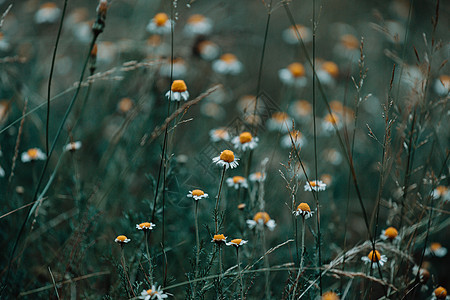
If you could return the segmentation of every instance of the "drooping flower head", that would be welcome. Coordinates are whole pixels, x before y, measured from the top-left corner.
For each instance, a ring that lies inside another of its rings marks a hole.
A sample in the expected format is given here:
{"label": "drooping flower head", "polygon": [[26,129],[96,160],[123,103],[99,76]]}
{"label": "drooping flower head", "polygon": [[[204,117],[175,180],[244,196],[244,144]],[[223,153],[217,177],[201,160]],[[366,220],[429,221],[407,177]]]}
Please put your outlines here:
{"label": "drooping flower head", "polygon": [[142,222],[144,223],[136,224],[136,229],[140,230],[144,230],[144,231],[148,230],[152,230],[156,225],[150,222]]}
{"label": "drooping flower head", "polygon": [[310,206],[306,203],[303,202],[298,205],[296,210],[293,212],[296,216],[300,216],[300,214],[303,218],[307,219],[311,217],[312,217],[313,213],[310,208]]}
{"label": "drooping flower head", "polygon": [[304,66],[300,63],[296,62],[289,64],[286,68],[279,70],[279,77],[282,83],[298,87],[303,87],[307,84],[307,80],[305,74],[305,70]]}
{"label": "drooping flower head", "polygon": [[124,235],[119,235],[115,240],[115,242],[121,244],[119,245],[123,245],[130,242],[132,240],[128,238]]}
{"label": "drooping flower head", "polygon": [[447,249],[437,242],[434,242],[430,244],[430,245],[425,251],[425,255],[433,255],[437,257],[444,257],[447,253]]}
{"label": "drooping flower head", "polygon": [[304,43],[308,43],[308,42],[312,41],[312,33],[310,29],[302,25],[298,24],[294,25],[296,26],[291,26],[287,29],[283,30],[282,35],[283,40],[288,44],[292,45],[301,44],[298,35],[300,35],[300,37]]}
{"label": "drooping flower head", "polygon": [[382,231],[380,238],[384,240],[389,240],[393,241],[397,239],[398,239],[398,231],[396,228],[392,227],[388,227],[388,228]]}
{"label": "drooping flower head", "polygon": [[22,162],[26,163],[27,162],[40,160],[44,160],[46,159],[46,155],[43,153],[41,149],[37,148],[31,148],[21,154],[21,158]]}
{"label": "drooping flower head", "polygon": [[276,226],[276,224],[274,220],[270,218],[269,214],[266,212],[257,212],[254,216],[252,220],[247,220],[246,222],[250,229],[252,229],[256,227],[256,226],[260,226],[262,227],[265,225],[269,230],[273,231]]}
{"label": "drooping flower head", "polygon": [[372,264],[372,267],[375,268],[377,267],[377,262],[382,266],[387,262],[387,258],[385,255],[381,255],[381,253],[377,250],[373,251],[372,249],[367,256],[364,256],[360,259],[363,260],[367,265],[368,263]]}
{"label": "drooping flower head", "polygon": [[265,181],[266,177],[266,174],[264,173],[258,172],[254,172],[249,175],[249,180],[253,182],[260,182]]}
{"label": "drooping flower head", "polygon": [[39,24],[48,23],[55,23],[58,19],[60,15],[61,10],[57,7],[56,3],[52,2],[47,2],[43,4],[42,4],[38,11],[36,13],[34,17],[35,22]]}
{"label": "drooping flower head", "polygon": [[161,35],[163,34],[167,34],[171,32],[171,21],[166,13],[157,13],[151,20],[147,26],[146,28],[148,32]]}
{"label": "drooping flower head", "polygon": [[211,141],[216,142],[217,142],[222,140],[227,141],[230,139],[230,135],[228,131],[224,128],[220,128],[216,129],[212,129],[209,133]]}
{"label": "drooping flower head", "polygon": [[189,17],[186,24],[184,28],[184,33],[188,36],[207,35],[211,33],[212,29],[212,21],[208,18],[200,14],[194,14]]}
{"label": "drooping flower head", "polygon": [[237,59],[235,55],[230,53],[227,53],[222,55],[219,59],[214,61],[212,65],[212,68],[216,73],[223,74],[237,75],[238,74],[242,71],[243,67],[242,63]]}
{"label": "drooping flower head", "polygon": [[227,178],[226,182],[229,187],[234,187],[235,189],[244,188],[248,188],[248,186],[247,179],[241,176],[232,176],[234,177]]}
{"label": "drooping flower head", "polygon": [[306,182],[304,188],[305,191],[313,191],[311,190],[318,191],[324,191],[326,188],[326,184],[320,180],[314,180],[312,181]]}
{"label": "drooping flower head", "polygon": [[449,94],[450,90],[450,76],[448,75],[442,75],[437,79],[435,80],[434,87],[435,92],[440,96],[445,96]]}
{"label": "drooping flower head", "polygon": [[190,197],[194,199],[195,200],[199,200],[203,198],[207,198],[208,196],[208,194],[203,191],[199,189],[195,189],[191,191],[190,190],[186,197]]}
{"label": "drooping flower head", "polygon": [[214,234],[212,241],[210,242],[213,242],[220,246],[226,243],[226,238],[228,238],[223,235],[225,234],[216,234],[215,236]]}
{"label": "drooping flower head", "polygon": [[187,101],[189,97],[189,93],[187,90],[187,86],[184,80],[174,80],[171,86],[171,90],[166,93],[166,97],[173,101],[179,101],[182,99],[186,101]]}
{"label": "drooping flower head", "polygon": [[220,156],[216,157],[213,158],[213,163],[214,163],[222,167],[226,166],[225,167],[226,169],[230,168],[232,169],[237,167],[238,166],[238,162],[237,162],[239,159],[235,157],[234,153],[230,150],[225,150],[221,152]]}
{"label": "drooping flower head", "polygon": [[227,246],[233,246],[237,248],[238,248],[243,245],[247,243],[248,242],[247,240],[239,239],[235,239],[231,240],[232,241],[226,243]]}
{"label": "drooping flower head", "polygon": [[257,147],[258,143],[258,139],[257,137],[253,137],[251,133],[246,131],[247,132],[242,132],[240,135],[233,138],[232,143],[233,143],[235,148],[239,150],[245,151],[249,149],[250,150],[252,150]]}

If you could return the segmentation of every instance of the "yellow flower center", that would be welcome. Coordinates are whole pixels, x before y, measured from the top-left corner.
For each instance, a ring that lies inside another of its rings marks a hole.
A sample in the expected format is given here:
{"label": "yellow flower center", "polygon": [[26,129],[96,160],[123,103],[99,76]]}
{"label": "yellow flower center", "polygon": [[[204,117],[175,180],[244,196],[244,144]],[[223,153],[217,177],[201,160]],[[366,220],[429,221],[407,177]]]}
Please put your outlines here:
{"label": "yellow flower center", "polygon": [[307,33],[307,29],[303,26],[299,24],[294,25],[296,26],[291,26],[289,27],[292,35],[296,37],[297,37],[297,30],[300,35],[301,38],[306,38]]}
{"label": "yellow flower center", "polygon": [[331,291],[327,291],[329,292],[324,293],[321,298],[323,300],[339,300],[339,296],[335,293]]}
{"label": "yellow flower center", "polygon": [[379,251],[377,250],[375,250],[375,254],[373,250],[371,250],[368,256],[369,260],[370,258],[372,262],[377,262],[381,259],[381,255]]}
{"label": "yellow flower center", "polygon": [[442,246],[440,243],[434,242],[436,243],[431,243],[430,248],[433,252],[440,249]]}
{"label": "yellow flower center", "polygon": [[38,149],[36,148],[31,148],[33,149],[29,149],[27,152],[27,155],[32,159],[36,159],[38,156]]}
{"label": "yellow flower center", "polygon": [[152,289],[150,289],[146,291],[147,295],[153,295],[157,292],[152,290]]}
{"label": "yellow flower center", "polygon": [[200,196],[204,195],[204,192],[202,190],[196,189],[192,191],[192,195],[195,196]]}
{"label": "yellow flower center", "polygon": [[151,227],[151,223],[147,222],[144,222],[138,225],[140,226],[138,227],[143,228],[150,228]]}
{"label": "yellow flower center", "polygon": [[447,187],[441,185],[441,186],[436,187],[437,192],[439,196],[441,196],[445,194],[446,194],[447,190],[448,190]]}
{"label": "yellow flower center", "polygon": [[392,227],[390,227],[385,230],[385,236],[389,238],[389,239],[393,239],[397,237],[398,236],[398,232],[396,228]]}
{"label": "yellow flower center", "polygon": [[253,218],[254,221],[259,222],[261,219],[265,225],[270,219],[270,217],[268,213],[264,212],[259,212],[255,214]]}
{"label": "yellow flower center", "polygon": [[280,123],[288,119],[288,115],[286,113],[282,112],[276,112],[272,115],[272,119]]}
{"label": "yellow flower center", "polygon": [[244,181],[245,179],[244,177],[240,176],[235,176],[232,178],[233,182],[233,183],[237,184],[235,183],[240,183]]}
{"label": "yellow flower center", "polygon": [[123,242],[128,238],[124,235],[119,235],[116,239],[120,242]]}
{"label": "yellow flower center", "polygon": [[346,34],[341,37],[341,42],[344,47],[351,50],[356,49],[359,47],[359,43],[358,39],[354,36],[350,34]]}
{"label": "yellow flower center", "polygon": [[236,62],[237,60],[236,56],[230,53],[225,53],[227,54],[223,54],[220,59],[221,60],[227,63],[228,64],[230,64]]}
{"label": "yellow flower center", "polygon": [[293,77],[299,77],[304,76],[305,72],[304,66],[300,63],[295,63],[297,62],[290,64],[287,68],[291,73]]}
{"label": "yellow flower center", "polygon": [[241,144],[244,144],[250,142],[253,138],[250,132],[244,132],[240,134],[239,139]]}
{"label": "yellow flower center", "polygon": [[216,234],[218,235],[214,235],[213,240],[216,241],[225,241],[226,238],[225,238],[224,234]]}
{"label": "yellow flower center", "polygon": [[256,179],[258,179],[262,178],[262,173],[260,172],[255,172],[254,175]]}
{"label": "yellow flower center", "polygon": [[188,20],[187,19],[187,23],[194,24],[202,22],[206,19],[205,18],[203,15],[199,14],[195,14],[191,16],[190,16]]}
{"label": "yellow flower center", "polygon": [[235,159],[234,153],[230,150],[224,150],[220,155],[220,159],[225,162],[230,163],[234,161]]}
{"label": "yellow flower center", "polygon": [[337,77],[339,74],[339,70],[338,66],[334,62],[328,61],[327,61],[322,64],[321,68],[333,77]]}
{"label": "yellow flower center", "polygon": [[296,102],[295,106],[300,114],[305,115],[312,111],[311,105],[308,101],[304,100],[300,100]]}
{"label": "yellow flower center", "polygon": [[334,100],[330,102],[330,107],[333,112],[335,112],[342,113],[344,109],[344,107],[342,103],[336,100]]}
{"label": "yellow flower center", "polygon": [[220,138],[225,138],[227,136],[228,132],[224,129],[216,129],[214,132],[215,135]]}
{"label": "yellow flower center", "polygon": [[57,7],[57,5],[55,3],[51,2],[47,2],[43,4],[42,3],[41,9],[47,9],[52,8],[52,9]]}
{"label": "yellow flower center", "polygon": [[246,204],[242,203],[237,206],[239,210],[243,210],[246,206]]}
{"label": "yellow flower center", "polygon": [[325,116],[325,121],[332,124],[336,124],[339,123],[339,118],[334,114],[329,114]]}
{"label": "yellow flower center", "polygon": [[440,286],[441,287],[436,288],[434,291],[434,293],[437,299],[445,299],[447,295],[447,290],[444,288]]}
{"label": "yellow flower center", "polygon": [[184,80],[174,80],[171,87],[172,92],[185,92],[187,89],[186,82],[185,84]]}
{"label": "yellow flower center", "polygon": [[167,14],[163,13],[159,13],[154,16],[153,21],[156,25],[160,27],[161,26],[165,25],[165,24],[169,19]]}
{"label": "yellow flower center", "polygon": [[309,185],[312,187],[316,187],[318,185],[316,181],[309,181]]}
{"label": "yellow flower center", "polygon": [[231,243],[238,245],[242,242],[242,239],[235,239],[231,240]]}
{"label": "yellow flower center", "polygon": [[119,103],[119,110],[125,113],[126,112],[128,112],[133,106],[133,102],[130,98],[124,97],[126,98],[122,98]]}
{"label": "yellow flower center", "polygon": [[448,75],[441,75],[439,78],[439,79],[446,88],[450,88],[450,76]]}
{"label": "yellow flower center", "polygon": [[300,203],[297,208],[297,211],[301,211],[299,210],[304,211],[311,212],[311,210],[308,204],[306,203]]}

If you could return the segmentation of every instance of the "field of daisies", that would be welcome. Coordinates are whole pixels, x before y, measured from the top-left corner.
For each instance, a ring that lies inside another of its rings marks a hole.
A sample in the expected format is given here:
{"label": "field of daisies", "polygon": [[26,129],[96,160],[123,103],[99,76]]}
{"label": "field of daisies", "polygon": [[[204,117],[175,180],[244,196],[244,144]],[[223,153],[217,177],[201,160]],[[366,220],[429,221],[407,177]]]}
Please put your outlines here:
{"label": "field of daisies", "polygon": [[241,1],[171,0],[0,0],[0,299],[325,299],[449,299],[450,233],[449,104],[450,79],[449,54],[450,2],[437,0],[348,1],[256,0]]}

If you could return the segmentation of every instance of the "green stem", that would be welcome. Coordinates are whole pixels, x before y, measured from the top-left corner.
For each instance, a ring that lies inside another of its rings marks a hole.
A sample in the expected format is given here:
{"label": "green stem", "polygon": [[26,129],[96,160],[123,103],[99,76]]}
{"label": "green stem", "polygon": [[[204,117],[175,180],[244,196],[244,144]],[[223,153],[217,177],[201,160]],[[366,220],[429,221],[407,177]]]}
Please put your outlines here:
{"label": "green stem", "polygon": [[301,246],[301,250],[302,248],[300,260],[300,265],[297,276],[295,280],[293,292],[293,299],[295,299],[296,290],[297,288],[299,279],[303,269],[304,256],[305,246],[304,248],[305,229],[305,218],[306,217],[302,216],[302,227]]}
{"label": "green stem", "polygon": [[223,169],[220,182],[218,193],[216,200],[214,215],[215,225],[215,234],[218,234],[218,224],[219,210],[218,212],[219,206],[220,198],[222,187],[226,169],[226,166],[224,166]]}
{"label": "green stem", "polygon": [[243,282],[241,269],[239,257],[239,247],[236,248],[237,254],[237,258],[238,270],[238,274],[240,282],[240,289],[241,299],[244,299],[244,295],[243,290],[244,292],[244,287]]}
{"label": "green stem", "polygon": [[153,268],[150,254],[149,250],[148,241],[148,230],[144,230],[145,238],[146,252],[149,265],[149,274],[150,284],[153,285]]}
{"label": "green stem", "polygon": [[[269,282],[270,276],[270,267],[268,259],[268,256],[265,256],[264,261],[264,265],[266,269],[265,274],[265,287],[266,299],[270,299],[270,280]],[[263,255],[265,255],[266,251],[266,242],[265,231],[264,227],[261,228],[262,236],[262,243]]]}
{"label": "green stem", "polygon": [[[195,279],[199,278],[198,277],[199,256],[200,254],[200,241],[199,237],[198,218],[198,200],[194,200],[195,202],[195,207],[194,214],[195,220],[196,240],[196,256],[195,275]],[[196,294],[196,283],[194,283],[193,296],[195,300]]]}

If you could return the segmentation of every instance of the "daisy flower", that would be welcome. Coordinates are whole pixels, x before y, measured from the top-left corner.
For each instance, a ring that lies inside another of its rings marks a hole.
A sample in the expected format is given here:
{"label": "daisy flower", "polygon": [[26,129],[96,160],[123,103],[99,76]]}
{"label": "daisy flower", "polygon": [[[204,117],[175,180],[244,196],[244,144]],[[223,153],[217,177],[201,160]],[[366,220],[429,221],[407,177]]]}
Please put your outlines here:
{"label": "daisy flower", "polygon": [[243,67],[242,63],[236,58],[236,56],[230,53],[227,53],[222,55],[219,59],[214,61],[212,65],[212,68],[216,73],[223,74],[237,75],[238,74],[242,71]]}
{"label": "daisy flower", "polygon": [[329,291],[327,292],[326,292],[322,295],[321,300],[338,300],[340,299],[338,295],[335,292]]}
{"label": "daisy flower", "polygon": [[416,276],[418,272],[420,272],[419,275],[420,280],[424,285],[427,282],[431,275],[429,271],[425,268],[420,268],[420,271],[419,268],[416,264],[412,269],[412,272],[413,276]]}
{"label": "daisy flower", "polygon": [[383,230],[380,236],[381,239],[384,240],[397,241],[400,239],[398,235],[398,231],[396,228],[392,227],[388,227],[387,229]]}
{"label": "daisy flower", "polygon": [[312,111],[312,107],[310,103],[308,101],[304,100],[297,100],[290,105],[289,111],[294,117],[297,120],[304,123],[310,119],[311,117]]}
{"label": "daisy flower", "polygon": [[324,152],[325,159],[333,165],[337,166],[338,165],[341,163],[343,159],[341,153],[337,150],[333,148],[329,149],[326,149]]}
{"label": "daisy flower", "polygon": [[372,266],[372,268],[376,268],[377,266],[377,262],[379,262],[380,266],[383,266],[387,261],[388,260],[386,256],[385,255],[381,255],[379,251],[377,250],[375,250],[375,254],[373,250],[371,250],[367,256],[364,256],[360,259],[363,261],[367,264],[370,263]]}
{"label": "daisy flower", "polygon": [[[306,140],[304,139],[302,134],[300,131],[296,130],[292,130],[291,132],[282,137],[281,142],[281,146],[285,148],[291,148],[293,144],[292,143],[293,140],[294,145],[296,148],[300,148],[304,146],[306,144]],[[292,139],[291,141],[291,137],[292,135]]]}
{"label": "daisy flower", "polygon": [[306,219],[312,217],[313,213],[310,208],[310,206],[306,203],[300,203],[297,207],[297,209],[293,212],[295,216],[300,216],[300,215]]}
{"label": "daisy flower", "polygon": [[215,236],[214,234],[212,241],[210,242],[213,242],[217,244],[218,245],[222,245],[226,243],[226,238],[228,238],[223,235],[225,234],[216,234]]}
{"label": "daisy flower", "polygon": [[161,66],[159,71],[160,75],[169,78],[172,76],[174,78],[184,78],[186,74],[187,70],[187,67],[185,61],[181,58],[175,58],[172,60],[166,60]]}
{"label": "daisy flower", "polygon": [[446,202],[450,201],[450,192],[449,194],[448,189],[446,186],[440,185],[435,188],[432,193],[432,197],[435,199],[442,198],[443,201]]}
{"label": "daisy flower", "polygon": [[35,22],[39,24],[48,23],[53,23],[57,21],[60,15],[61,10],[57,7],[56,3],[52,2],[47,2],[43,4],[42,4],[39,9],[36,13],[34,17]]}
{"label": "daisy flower", "polygon": [[235,239],[231,240],[232,241],[226,243],[227,246],[236,246],[234,247],[238,248],[243,245],[247,243],[248,242],[247,240],[239,239]]}
{"label": "daisy flower", "polygon": [[169,294],[163,292],[160,286],[156,287],[156,285],[152,285],[151,289],[142,291],[140,297],[139,295],[139,299],[149,300],[153,299],[157,299],[159,300],[163,299],[168,298]]}
{"label": "daisy flower", "polygon": [[21,158],[22,162],[26,163],[27,162],[39,160],[44,160],[46,159],[46,155],[43,153],[41,149],[37,148],[31,148],[21,154]]}
{"label": "daisy flower", "polygon": [[207,61],[211,61],[215,59],[219,56],[220,50],[219,46],[216,44],[208,40],[204,40],[197,43],[194,49],[195,53],[197,54],[203,59]]}
{"label": "daisy flower", "polygon": [[102,63],[109,64],[115,59],[117,51],[117,46],[113,43],[109,41],[98,42],[97,59],[97,61]]}
{"label": "daisy flower", "polygon": [[433,242],[435,243],[431,243],[429,247],[425,250],[425,255],[433,255],[437,257],[444,257],[447,253],[447,249],[440,244],[441,243]]}
{"label": "daisy flower", "polygon": [[439,78],[435,80],[434,85],[434,89],[437,94],[441,96],[445,96],[449,94],[450,88],[450,76],[448,75],[440,75]]}
{"label": "daisy flower", "polygon": [[441,286],[440,286],[434,290],[431,299],[450,299],[450,297],[447,296],[447,290]]}
{"label": "daisy flower", "polygon": [[249,149],[252,150],[257,147],[258,142],[258,138],[257,137],[253,137],[251,133],[249,132],[244,132],[237,136],[232,139],[232,143],[233,143],[235,148],[239,150],[245,151]]}
{"label": "daisy flower", "polygon": [[360,43],[359,41],[354,35],[350,34],[345,34],[340,37],[340,39],[339,44],[335,47],[334,52],[340,57],[344,59],[348,59],[354,61],[358,61],[360,57],[360,49],[359,51]]}
{"label": "daisy flower", "polygon": [[212,21],[208,18],[200,14],[194,14],[188,18],[187,22],[184,28],[184,31],[185,35],[192,37],[192,36],[201,35],[207,35],[211,33],[212,29]]}
{"label": "daisy flower", "polygon": [[299,24],[294,25],[296,26],[291,26],[287,29],[283,30],[282,35],[283,40],[288,44],[293,45],[297,44],[301,44],[300,40],[298,38],[297,31],[304,43],[308,43],[308,42],[312,41],[312,33],[310,29],[306,27]]}
{"label": "daisy flower", "polygon": [[115,242],[121,244],[119,245],[123,245],[130,242],[132,240],[128,238],[124,235],[119,235],[115,240]]}
{"label": "daisy flower", "polygon": [[248,188],[248,184],[246,178],[245,178],[241,176],[234,176],[226,179],[226,182],[229,187],[234,187],[236,190],[240,188],[240,187],[244,188]]}
{"label": "daisy flower", "polygon": [[274,131],[288,132],[289,131],[287,127],[291,125],[292,124],[292,120],[288,115],[287,113],[283,112],[276,112],[272,114],[271,118],[267,120],[267,126],[269,130]]}
{"label": "daisy flower", "polygon": [[413,65],[411,66],[405,66],[405,70],[404,75],[401,80],[404,83],[411,88],[414,88],[421,87],[425,80],[426,80],[426,76],[419,67]]}
{"label": "daisy flower", "polygon": [[174,80],[171,86],[171,90],[167,92],[165,96],[169,99],[173,101],[179,101],[182,99],[185,101],[187,101],[189,97],[189,92],[187,91],[187,87],[185,82],[183,81],[185,80]]}
{"label": "daisy flower", "polygon": [[270,218],[269,214],[265,212],[257,212],[254,216],[252,220],[247,220],[246,222],[250,229],[254,228],[258,225],[262,227],[265,225],[271,231],[273,231],[276,226],[276,224],[274,220]]}
{"label": "daisy flower", "polygon": [[195,200],[199,200],[203,198],[207,198],[208,196],[208,194],[203,191],[199,189],[195,189],[191,191],[190,190],[186,197],[190,197],[194,199]]}
{"label": "daisy flower", "polygon": [[151,33],[163,35],[161,34],[167,34],[171,32],[171,21],[166,13],[158,13],[153,17],[149,23],[146,28],[147,31]]}
{"label": "daisy flower", "polygon": [[334,113],[330,114],[328,114],[323,118],[322,123],[322,128],[324,132],[329,133],[334,131],[336,126],[338,130],[341,128],[342,128],[342,122],[341,122],[339,117]]}
{"label": "daisy flower", "polygon": [[222,167],[225,166],[227,170],[229,168],[231,168],[232,169],[237,167],[239,158],[236,158],[234,154],[231,150],[225,150],[221,152],[220,156],[215,157],[212,159],[214,163]]}
{"label": "daisy flower", "polygon": [[209,131],[210,138],[212,142],[217,142],[222,140],[227,141],[230,139],[230,136],[229,131],[223,128],[216,128],[218,129],[213,129]]}
{"label": "daisy flower", "polygon": [[251,173],[249,176],[249,180],[253,182],[260,182],[265,181],[266,177],[266,174],[264,173],[258,172],[254,172],[256,173]]}
{"label": "daisy flower", "polygon": [[80,149],[82,145],[82,143],[81,141],[77,141],[75,142],[71,142],[64,146],[64,151],[69,151],[73,152]]}
{"label": "daisy flower", "polygon": [[134,105],[134,101],[131,99],[127,97],[125,97],[121,99],[117,105],[117,110],[121,113],[125,114],[130,111],[133,107]]}
{"label": "daisy flower", "polygon": [[304,67],[301,63],[295,62],[287,66],[287,68],[282,68],[284,69],[279,70],[278,74],[280,79],[282,83],[287,85],[290,86],[302,87],[306,86],[307,82],[307,79],[305,75],[305,69]]}
{"label": "daisy flower", "polygon": [[320,180],[313,180],[315,181],[310,181],[305,184],[304,189],[306,191],[312,191],[312,189],[315,191],[323,191],[325,190],[327,185],[322,181]]}
{"label": "daisy flower", "polygon": [[141,230],[152,230],[156,225],[150,222],[142,222],[144,223],[136,224],[136,229]]}
{"label": "daisy flower", "polygon": [[329,174],[324,174],[319,178],[328,186],[330,186],[333,181],[333,179],[331,175]]}
{"label": "daisy flower", "polygon": [[336,63],[335,63],[331,61],[326,61],[321,64],[319,68],[316,72],[318,78],[321,84],[329,86],[334,86],[336,82],[336,80],[339,75],[339,69]]}

